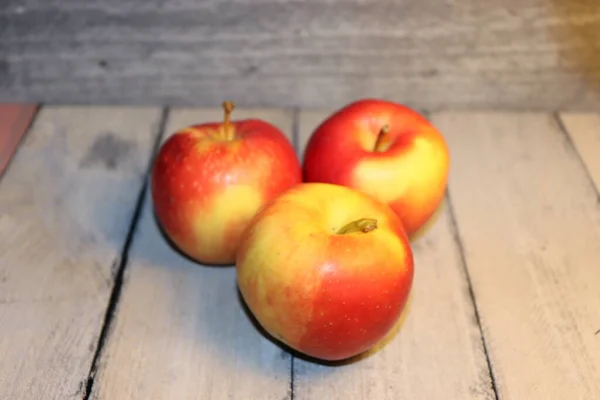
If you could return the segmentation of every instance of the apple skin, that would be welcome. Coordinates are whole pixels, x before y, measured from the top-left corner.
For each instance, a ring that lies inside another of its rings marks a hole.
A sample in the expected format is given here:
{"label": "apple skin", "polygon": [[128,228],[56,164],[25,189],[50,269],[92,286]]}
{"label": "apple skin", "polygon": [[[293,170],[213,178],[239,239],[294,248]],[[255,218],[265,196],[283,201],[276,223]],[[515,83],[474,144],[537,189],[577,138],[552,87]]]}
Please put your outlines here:
{"label": "apple skin", "polygon": [[[303,183],[292,188],[273,200],[254,217],[243,234],[236,260],[237,281],[242,296],[252,314],[268,334],[295,350],[314,358],[332,361],[350,358],[371,348],[389,332],[398,320],[406,304],[413,282],[413,254],[400,219],[388,206],[357,190],[337,185],[321,183]],[[343,234],[337,234],[344,225],[363,218],[375,219],[378,227],[368,232],[359,231]]]}
{"label": "apple skin", "polygon": [[151,174],[151,192],[156,217],[169,239],[188,257],[201,263],[217,265],[234,263],[240,235],[252,217],[266,202],[291,187],[302,182],[301,165],[293,147],[281,131],[266,121],[255,119],[229,121],[229,115],[233,108],[232,104],[224,122],[209,122],[190,126],[177,131],[163,143],[153,163]]}
{"label": "apple skin", "polygon": [[[387,204],[400,216],[409,237],[415,235],[432,217],[442,202],[447,184],[450,159],[448,148],[443,137],[429,121],[415,111],[403,105],[389,101],[376,99],[363,99],[347,105],[331,115],[318,126],[309,139],[303,159],[303,182],[325,182],[351,187],[364,192]],[[384,126],[389,128],[388,132],[379,136]],[[379,138],[379,151],[373,151]]]}

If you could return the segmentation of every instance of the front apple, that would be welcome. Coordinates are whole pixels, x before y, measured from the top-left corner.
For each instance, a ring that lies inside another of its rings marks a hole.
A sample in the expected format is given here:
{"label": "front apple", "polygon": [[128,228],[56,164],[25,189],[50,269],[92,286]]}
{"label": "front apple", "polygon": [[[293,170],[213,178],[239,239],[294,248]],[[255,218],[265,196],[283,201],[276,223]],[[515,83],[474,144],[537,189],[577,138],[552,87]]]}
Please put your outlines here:
{"label": "front apple", "polygon": [[195,125],[182,129],[171,136],[161,147],[154,161],[151,177],[152,198],[156,217],[166,234],[179,249],[191,258],[206,264],[233,264],[241,233],[254,215],[266,202],[291,187],[301,182],[301,167],[292,145],[276,127],[264,121],[255,119],[236,121],[230,121],[233,103],[224,102],[225,120],[221,123],[213,122]]}
{"label": "front apple", "polygon": [[400,217],[409,236],[413,235],[432,217],[443,199],[448,177],[449,163],[449,153],[444,138],[423,116],[403,105],[384,100],[366,99],[349,104],[326,119],[314,132],[308,142],[304,156],[303,169],[305,182],[324,182],[347,186],[364,192],[389,205]]}
{"label": "front apple", "polygon": [[313,357],[328,360],[338,360],[348,358],[370,349],[388,333],[397,321],[406,303],[413,280],[413,255],[399,218],[388,206],[356,190],[336,185],[317,183],[304,183],[289,190],[272,201],[255,216],[243,234],[236,262],[238,286],[247,305],[260,324],[269,334],[296,350]]}

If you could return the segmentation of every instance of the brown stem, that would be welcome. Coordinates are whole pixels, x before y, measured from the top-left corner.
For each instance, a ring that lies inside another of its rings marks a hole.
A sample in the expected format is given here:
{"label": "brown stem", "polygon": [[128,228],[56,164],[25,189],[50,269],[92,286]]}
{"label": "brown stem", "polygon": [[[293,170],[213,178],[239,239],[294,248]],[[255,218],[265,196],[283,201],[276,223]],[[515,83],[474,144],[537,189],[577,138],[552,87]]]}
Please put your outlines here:
{"label": "brown stem", "polygon": [[225,134],[226,140],[233,140],[233,128],[231,125],[231,114],[235,107],[234,103],[230,101],[224,101],[222,105],[224,112],[224,118],[223,127]]}
{"label": "brown stem", "polygon": [[390,127],[386,124],[381,128],[376,140],[376,142],[374,146],[374,151],[379,151],[380,146],[382,145],[384,136],[389,133]]}
{"label": "brown stem", "polygon": [[350,233],[361,232],[366,233],[376,229],[377,227],[377,220],[370,218],[362,218],[351,222],[342,227],[337,233],[341,235]]}

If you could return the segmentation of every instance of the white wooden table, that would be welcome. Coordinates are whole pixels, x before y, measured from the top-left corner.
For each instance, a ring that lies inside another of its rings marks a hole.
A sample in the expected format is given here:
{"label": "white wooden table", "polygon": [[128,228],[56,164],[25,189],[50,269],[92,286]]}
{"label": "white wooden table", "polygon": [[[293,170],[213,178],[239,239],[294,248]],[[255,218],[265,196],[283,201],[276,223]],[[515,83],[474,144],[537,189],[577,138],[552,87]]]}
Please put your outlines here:
{"label": "white wooden table", "polygon": [[[178,255],[159,234],[146,191],[147,171],[157,145],[176,129],[192,123],[221,118],[221,110],[106,107],[71,107],[43,106],[38,113],[0,181],[0,400],[90,399],[117,400],[189,399],[444,400],[457,399],[600,400],[600,114],[557,113],[443,112],[426,114],[448,139],[452,158],[448,195],[439,217],[428,232],[413,244],[416,258],[414,287],[409,306],[393,336],[380,348],[352,364],[320,365],[291,355],[257,331],[241,306],[233,267],[210,268],[194,264]],[[236,109],[236,118],[254,116],[269,120],[288,134],[300,153],[310,133],[329,111],[251,110]]]}

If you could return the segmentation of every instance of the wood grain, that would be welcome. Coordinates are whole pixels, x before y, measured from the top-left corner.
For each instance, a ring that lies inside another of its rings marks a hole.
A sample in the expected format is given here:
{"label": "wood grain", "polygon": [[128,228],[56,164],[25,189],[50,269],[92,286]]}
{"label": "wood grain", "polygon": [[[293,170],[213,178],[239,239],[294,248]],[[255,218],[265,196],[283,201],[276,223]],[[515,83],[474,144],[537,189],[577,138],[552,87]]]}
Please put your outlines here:
{"label": "wood grain", "polygon": [[113,281],[111,267],[118,262],[155,137],[160,109],[44,107],[39,113],[34,125],[22,144],[0,186],[0,340],[0,398],[13,400],[81,398],[102,325]]}
{"label": "wood grain", "polygon": [[600,327],[600,269],[597,264],[600,259],[600,211],[595,190],[569,141],[552,115],[529,113],[483,113],[437,113],[431,118],[448,139],[453,161],[450,176],[450,196],[457,220],[458,230],[464,246],[466,262],[471,277],[500,399],[597,399],[600,392],[600,339],[595,333]]}
{"label": "wood grain", "polygon": [[415,1],[343,0],[301,2],[292,0],[230,1],[159,0],[90,2],[50,0],[8,1],[0,15],[0,99],[70,103],[129,103],[216,106],[228,97],[245,106],[299,107],[317,108],[343,104],[361,97],[385,97],[428,109],[474,107],[556,109],[594,108],[600,104],[600,17],[600,4],[594,0],[495,0]]}
{"label": "wood grain", "polygon": [[[352,400],[375,399],[493,399],[494,395],[481,337],[459,251],[454,236],[451,218],[447,207],[443,204],[437,218],[426,233],[413,243],[415,259],[415,279],[409,305],[395,330],[378,348],[356,361],[334,366],[320,365],[300,359],[294,359],[294,399],[345,399]],[[326,113],[314,111],[300,114],[300,142],[303,147],[314,129],[326,117]]]}
{"label": "wood grain", "polygon": [[563,125],[572,141],[574,146],[580,155],[596,187],[600,190],[600,114],[594,113],[560,113],[559,117]]}
{"label": "wood grain", "polygon": [[37,105],[27,104],[15,104],[5,103],[0,105],[0,177],[1,177],[11,158],[27,129],[37,110]]}
{"label": "wood grain", "polygon": [[[234,267],[207,267],[189,261],[169,246],[159,231],[153,216],[151,200],[148,196],[145,203],[139,229],[131,249],[121,298],[114,322],[114,328],[108,339],[101,358],[92,398],[99,399],[250,399],[280,400],[289,396],[290,386],[290,355],[260,334],[244,311],[238,296]],[[222,119],[222,110],[176,109],[171,112],[166,130],[168,134],[191,124]],[[291,136],[292,115],[284,111],[235,109],[233,118],[258,117],[271,122]]]}

